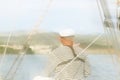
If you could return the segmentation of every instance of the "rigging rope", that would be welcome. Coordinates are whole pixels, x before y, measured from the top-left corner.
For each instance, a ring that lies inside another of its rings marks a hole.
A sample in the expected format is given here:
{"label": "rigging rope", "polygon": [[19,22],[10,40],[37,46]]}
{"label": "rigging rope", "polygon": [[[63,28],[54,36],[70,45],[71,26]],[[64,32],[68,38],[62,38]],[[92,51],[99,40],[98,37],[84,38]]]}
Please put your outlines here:
{"label": "rigging rope", "polygon": [[[96,0],[99,12],[100,13],[101,21],[103,24],[104,29],[105,33],[106,40],[108,48],[107,52],[108,50],[108,53],[113,53],[108,49],[112,49],[113,48],[111,43],[110,45],[109,39],[109,35],[108,37],[109,31],[105,26],[104,23],[101,12],[99,2],[100,1]],[[110,55],[110,56],[112,59],[112,61],[115,67],[116,63],[115,60],[116,60],[113,55]],[[115,54],[115,51],[114,52]],[[118,70],[118,69],[117,68],[117,70]]]}
{"label": "rigging rope", "polygon": [[[117,38],[118,40],[119,45],[120,43],[120,37],[119,39],[120,35],[120,0],[117,0],[117,4],[116,13],[116,20],[117,18],[116,24],[118,31],[116,31]],[[118,51],[120,51],[120,44],[119,47]],[[119,55],[120,57],[120,54],[118,54]],[[120,60],[119,59],[119,61],[120,61]]]}
{"label": "rigging rope", "polygon": [[[111,35],[112,40],[113,44],[116,49],[119,47],[118,42],[117,36],[116,35],[115,28],[111,19],[111,16],[108,10],[107,6],[106,1],[101,0],[100,3],[101,4],[104,15],[105,20],[102,22],[104,22],[104,26],[107,32],[108,29],[108,34]],[[107,17],[106,18],[106,16],[107,16]],[[107,27],[108,27],[108,28],[107,29]]]}
{"label": "rigging rope", "polygon": [[[107,7],[106,1],[102,0],[100,0],[100,1],[102,8],[102,9],[104,13],[105,20],[108,20],[106,21],[105,21],[105,25],[104,26],[107,31],[108,29],[108,35],[111,35],[112,40],[114,48],[115,48],[117,51],[119,47],[120,48],[117,36],[114,25],[111,19],[111,15],[110,14]],[[108,17],[106,17],[107,14]],[[110,20],[110,21],[109,22],[109,20]],[[107,26],[107,24],[108,24],[108,25]],[[108,27],[108,28],[107,29],[107,27]],[[116,53],[117,53],[117,52],[116,51]]]}
{"label": "rigging rope", "polygon": [[116,23],[117,25],[117,29],[120,30],[120,11],[119,13],[120,7],[120,0],[117,0],[117,4],[116,13],[117,23]]}
{"label": "rigging rope", "polygon": [[[109,33],[105,25],[104,24],[104,20],[102,16],[102,13],[101,8],[99,2],[99,0],[96,0],[97,5],[100,17],[102,24],[104,28],[105,36],[104,36],[106,40],[106,43],[108,48],[107,52],[108,50],[108,53],[113,53],[109,50],[111,49],[111,45],[109,41],[109,38],[107,33]],[[112,61],[114,62],[113,56],[112,55],[109,57],[112,57]]]}
{"label": "rigging rope", "polygon": [[[27,50],[28,50],[29,47],[27,47],[24,51],[24,53],[20,55],[18,55],[10,68],[10,69],[6,75],[5,78],[6,79],[12,71],[13,68],[16,63],[16,67],[13,72],[10,78],[13,79],[19,67],[22,62],[23,59],[25,55]],[[49,0],[49,2],[47,6],[45,11],[44,12],[42,16],[42,18],[40,18],[40,19],[36,25],[35,25],[33,30],[29,33],[27,38],[25,42],[25,43],[30,44],[31,42],[30,43],[31,37],[37,28],[38,27],[39,27],[43,20],[45,16],[46,16],[51,5],[53,0]],[[18,63],[17,64],[17,62],[18,62]]]}
{"label": "rigging rope", "polygon": [[1,58],[0,65],[0,70],[1,72],[1,68],[3,64],[4,59],[6,55],[7,50],[9,43],[9,42],[11,38],[12,34],[11,31],[8,37],[7,43],[6,44],[5,49]]}
{"label": "rigging rope", "polygon": [[[117,36],[119,47],[120,45],[120,0],[116,0],[117,4],[116,9],[116,20],[117,18],[116,24],[118,31],[116,31],[117,35],[116,33]],[[118,68],[119,70],[119,76],[120,74],[120,68],[119,67],[120,65],[119,61],[120,63],[120,52],[119,54],[120,50],[120,46],[118,50],[117,53],[118,57],[117,55],[117,62],[118,60],[117,64],[119,64]]]}
{"label": "rigging rope", "polygon": [[[119,54],[118,50],[120,49],[119,41],[118,38],[116,30],[115,32],[116,27],[112,27],[115,26],[113,24],[113,22],[109,22],[108,24],[110,23],[111,24],[107,26],[112,26],[108,28],[105,27],[108,25],[103,25],[104,27],[105,34],[107,31],[108,35],[106,35],[108,41],[110,38],[110,41],[112,37],[112,50],[114,47],[114,50],[115,48],[114,53],[116,53],[118,56]],[[109,16],[111,15],[109,14],[105,14],[105,10],[104,7],[105,6],[106,10],[108,11],[107,5],[105,5],[102,4],[102,0],[101,2],[101,6],[103,6],[102,8],[104,13],[104,16],[106,20],[108,18],[108,20],[109,20],[110,16],[109,19],[108,17],[106,17],[105,15],[109,15]],[[115,59],[115,57],[111,55],[113,63],[115,64],[114,66],[117,68],[117,71],[120,71],[119,69],[120,69],[120,68],[119,68],[115,66],[116,65],[117,65],[115,61],[118,59]],[[98,5],[99,13],[100,11],[100,17],[101,15],[101,13],[99,7],[100,5]],[[99,3],[98,0],[97,1],[97,5]],[[118,26],[119,21],[118,20],[117,26]],[[105,1],[104,2],[105,4]],[[102,19],[103,18],[101,18],[101,19]],[[117,27],[117,28],[118,28],[119,27]],[[110,35],[112,36],[109,36]],[[117,50],[117,51],[116,52],[116,50]],[[119,60],[119,62],[120,62],[120,61]]]}
{"label": "rigging rope", "polygon": [[102,23],[104,29],[106,42],[108,42],[106,44],[108,47],[108,53],[112,53],[111,52],[109,49],[111,48],[110,44],[108,40],[109,40],[109,38],[107,34],[106,28],[104,24],[103,18],[102,17],[102,13],[99,2],[100,1],[96,0],[97,5],[99,13],[100,13],[99,16],[100,14],[100,19]]}

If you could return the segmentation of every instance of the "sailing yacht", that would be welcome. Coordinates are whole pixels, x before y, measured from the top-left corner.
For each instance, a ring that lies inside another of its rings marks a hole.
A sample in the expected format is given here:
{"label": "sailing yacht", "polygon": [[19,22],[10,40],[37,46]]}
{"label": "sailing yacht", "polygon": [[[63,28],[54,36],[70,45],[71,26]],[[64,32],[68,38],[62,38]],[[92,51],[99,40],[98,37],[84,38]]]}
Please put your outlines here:
{"label": "sailing yacht", "polygon": [[[113,55],[115,62],[116,60],[115,65],[117,61],[118,64],[120,60],[120,53],[119,55],[120,49],[120,34],[119,36],[120,32],[120,3],[119,5],[120,0],[116,0],[118,1],[118,4],[116,4],[116,12],[114,11],[116,13],[114,17],[116,19],[114,22],[113,17],[111,14],[109,4],[108,6],[109,0],[96,0],[97,6],[98,6],[99,14],[101,18],[101,21],[103,22],[101,22],[103,25],[106,36],[106,40],[108,40],[108,46],[110,44],[112,44],[112,46],[114,49],[115,56],[114,54],[114,57]],[[14,59],[11,67],[9,64],[10,67],[8,71],[5,76],[1,76],[0,79],[1,80],[13,80],[16,75],[16,72],[17,74],[19,68],[22,63],[23,59],[27,57],[25,57],[26,54],[25,53],[27,49],[27,48],[22,52],[23,53],[16,56],[18,57],[14,56],[16,57],[15,60]],[[97,66],[93,65],[92,65],[93,69],[92,68],[94,74],[91,76],[96,78],[91,78],[87,80],[98,80],[98,78],[102,79],[100,80],[104,79],[105,80],[113,80],[109,78],[104,78],[96,77],[95,70],[96,70],[96,73],[100,71],[104,72],[102,73],[98,73],[101,74],[104,76],[103,73],[104,75],[105,67],[104,70],[100,69],[102,70],[98,70],[94,69]],[[32,80],[54,80],[53,78],[45,77],[38,75],[39,76],[34,75],[33,77],[32,75]],[[91,64],[93,64],[92,62],[96,63],[95,61],[96,60],[98,59],[96,58],[100,59],[97,57],[95,56],[94,58],[90,56],[91,59]],[[45,14],[47,14],[52,1],[50,0],[50,1],[45,11]],[[31,32],[28,36],[28,38],[25,42],[25,43],[29,44],[29,41],[31,38],[32,33]],[[101,61],[102,61],[101,59],[100,62],[96,62],[98,63],[96,64],[100,66],[104,65],[104,63],[103,65]],[[106,63],[107,68],[111,68],[111,66],[107,65],[108,64],[106,61]],[[8,43],[10,38],[11,36],[11,34],[8,39]],[[24,74],[27,70],[27,67],[25,71],[24,69],[25,72],[23,72]],[[120,80],[120,79],[115,79],[117,78],[113,79],[114,80]],[[34,57],[37,59],[39,59],[39,57]],[[40,19],[39,21],[41,22],[43,20]],[[36,25],[35,28],[33,31],[33,33],[36,28]],[[38,26],[40,24],[37,24],[37,28]],[[41,18],[43,19],[45,17]],[[111,43],[109,43],[110,40]],[[34,65],[32,64],[31,64],[32,66]],[[30,55],[29,57],[31,58]],[[118,70],[119,72],[119,67]],[[107,71],[110,72],[112,71]],[[42,15],[44,16],[46,15]],[[100,58],[102,58],[101,56]],[[108,36],[109,35],[111,36]],[[6,51],[5,52],[6,54]]]}

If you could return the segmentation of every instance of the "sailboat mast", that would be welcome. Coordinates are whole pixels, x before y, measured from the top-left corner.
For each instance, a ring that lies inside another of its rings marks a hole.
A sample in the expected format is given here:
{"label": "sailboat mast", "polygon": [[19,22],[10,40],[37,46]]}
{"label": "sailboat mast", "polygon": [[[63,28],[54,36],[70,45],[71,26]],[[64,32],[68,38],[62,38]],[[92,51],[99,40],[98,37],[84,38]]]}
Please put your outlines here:
{"label": "sailboat mast", "polygon": [[117,19],[117,29],[120,30],[120,0],[117,0],[117,17],[116,15]]}
{"label": "sailboat mast", "polygon": [[106,0],[100,0],[100,4],[104,15],[104,23],[105,27],[112,28],[114,28],[114,25],[111,19],[111,15],[108,8],[108,4],[107,4]]}

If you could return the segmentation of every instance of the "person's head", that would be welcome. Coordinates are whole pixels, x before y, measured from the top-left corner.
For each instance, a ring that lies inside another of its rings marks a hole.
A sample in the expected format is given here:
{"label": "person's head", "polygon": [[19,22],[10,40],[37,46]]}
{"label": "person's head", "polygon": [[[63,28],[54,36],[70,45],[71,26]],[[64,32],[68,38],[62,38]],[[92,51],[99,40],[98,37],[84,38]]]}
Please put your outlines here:
{"label": "person's head", "polygon": [[73,46],[74,40],[74,36],[75,32],[71,29],[67,29],[59,32],[60,38],[61,43],[66,46]]}

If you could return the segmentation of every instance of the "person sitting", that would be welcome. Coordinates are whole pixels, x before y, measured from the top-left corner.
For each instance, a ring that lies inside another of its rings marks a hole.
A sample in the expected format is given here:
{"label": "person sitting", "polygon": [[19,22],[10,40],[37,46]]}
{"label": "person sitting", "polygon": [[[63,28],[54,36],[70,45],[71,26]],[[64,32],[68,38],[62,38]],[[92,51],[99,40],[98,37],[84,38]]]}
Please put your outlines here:
{"label": "person sitting", "polygon": [[[79,45],[75,44],[74,42],[75,32],[71,29],[66,29],[68,30],[64,30],[59,33],[59,39],[62,44],[62,45],[52,51],[50,55],[50,62],[48,66],[49,67],[48,74],[49,77],[54,77],[55,79],[56,80],[85,80],[90,74],[90,66],[88,61],[87,56],[83,55],[85,54],[79,55],[79,54],[82,50]],[[72,59],[76,58],[75,59],[75,60]]]}

